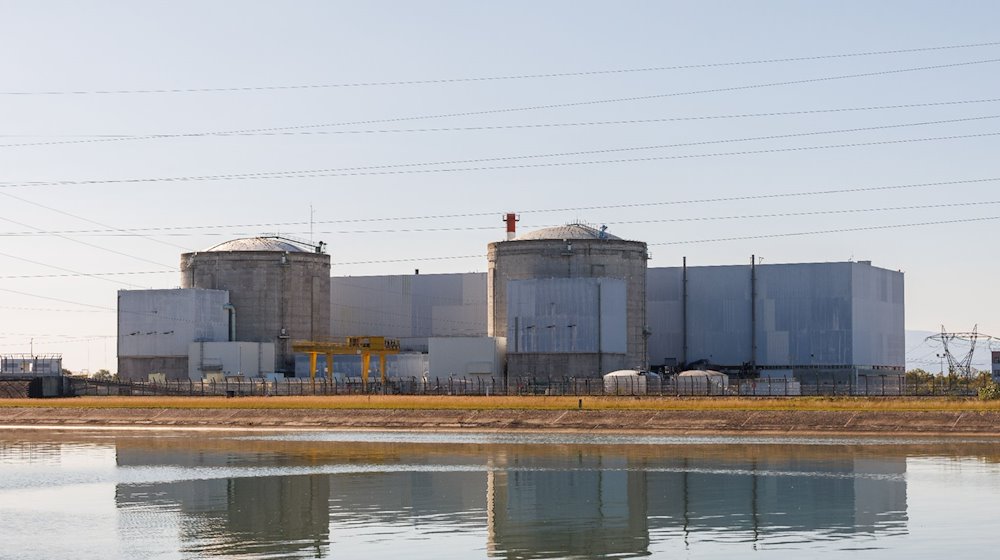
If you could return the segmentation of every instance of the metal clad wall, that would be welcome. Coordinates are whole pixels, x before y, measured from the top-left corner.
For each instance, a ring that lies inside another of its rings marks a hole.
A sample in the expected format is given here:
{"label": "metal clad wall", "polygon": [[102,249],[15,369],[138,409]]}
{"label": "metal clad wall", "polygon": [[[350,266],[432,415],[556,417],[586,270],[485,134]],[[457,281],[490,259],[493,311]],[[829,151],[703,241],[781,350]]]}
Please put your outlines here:
{"label": "metal clad wall", "polygon": [[507,336],[510,343],[508,350],[513,353],[546,353],[594,352],[625,353],[627,332],[626,317],[626,286],[624,280],[605,278],[546,278],[541,279],[510,280],[507,284]]}
{"label": "metal clad wall", "polygon": [[814,264],[768,265],[757,267],[758,287],[758,365],[844,365],[853,363],[851,336],[854,325],[851,310],[852,263],[818,263]]}
{"label": "metal clad wall", "polygon": [[197,381],[202,380],[209,371],[220,371],[226,376],[260,377],[270,372],[274,363],[275,347],[274,343],[240,342],[193,342],[189,344],[188,355],[188,375],[191,380]]}
{"label": "metal clad wall", "polygon": [[510,348],[513,353],[554,352],[596,352],[598,345],[598,310],[597,306],[599,285],[591,278],[551,278],[547,279],[512,280],[507,283],[507,337],[511,344]]}
{"label": "metal clad wall", "polygon": [[598,279],[600,294],[600,320],[599,329],[600,351],[607,353],[625,353],[627,349],[626,293],[626,284],[624,280],[608,278]]}
{"label": "metal clad wall", "polygon": [[196,341],[224,341],[228,339],[228,315],[223,307],[229,300],[228,292],[223,290],[181,289],[164,290],[123,290],[118,292],[118,355],[126,357],[142,357],[187,356],[189,343]]}
{"label": "metal clad wall", "polygon": [[683,354],[682,327],[683,317],[682,294],[682,270],[678,268],[649,268],[647,274],[647,320],[651,333],[648,343],[649,363],[655,365],[679,363]]}
{"label": "metal clad wall", "polygon": [[688,362],[704,360],[719,364],[739,364],[750,359],[750,275],[749,266],[725,266],[721,267],[688,267]]}
{"label": "metal clad wall", "polygon": [[433,336],[486,336],[486,277],[483,273],[393,276],[331,277],[331,335],[336,338],[359,335],[385,336],[403,339],[423,339]]}
{"label": "metal clad wall", "polygon": [[[757,364],[763,366],[903,366],[904,310],[902,273],[874,267],[867,263],[762,264],[756,267]],[[688,267],[688,362],[704,359],[718,365],[737,366],[751,360],[751,266]],[[647,288],[651,333],[649,341],[650,362],[655,365],[683,360],[682,268],[650,268]]]}
{"label": "metal clad wall", "polygon": [[855,263],[852,267],[853,286],[852,311],[856,326],[853,333],[852,345],[854,349],[855,363],[868,366],[887,365],[896,365],[903,366],[905,362],[904,290],[903,275],[898,272],[873,267],[866,263]]}
{"label": "metal clad wall", "polygon": [[431,337],[429,341],[429,378],[455,376],[461,377],[479,374],[486,374],[492,377],[501,377],[503,370],[502,346],[495,337]]}

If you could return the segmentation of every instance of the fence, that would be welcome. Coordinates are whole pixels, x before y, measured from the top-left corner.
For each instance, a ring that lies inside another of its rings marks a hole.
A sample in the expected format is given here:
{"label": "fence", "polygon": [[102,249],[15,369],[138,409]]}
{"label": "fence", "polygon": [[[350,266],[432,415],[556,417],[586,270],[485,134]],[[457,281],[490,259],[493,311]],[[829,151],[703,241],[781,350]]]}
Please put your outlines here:
{"label": "fence", "polygon": [[979,388],[975,380],[948,378],[914,381],[900,375],[862,375],[841,379],[820,375],[802,375],[792,378],[733,379],[725,384],[702,378],[669,376],[661,379],[651,376],[642,384],[634,378],[622,378],[607,382],[601,378],[511,378],[508,383],[486,376],[468,377],[424,378],[414,377],[390,378],[384,386],[378,380],[363,384],[360,378],[311,380],[296,378],[274,380],[243,378],[232,378],[219,381],[200,381],[180,380],[161,382],[144,382],[74,379],[73,393],[78,395],[189,396],[312,396],[369,394],[502,396],[509,395],[588,396],[620,395],[627,396],[741,396],[752,397],[841,396],[975,396]]}

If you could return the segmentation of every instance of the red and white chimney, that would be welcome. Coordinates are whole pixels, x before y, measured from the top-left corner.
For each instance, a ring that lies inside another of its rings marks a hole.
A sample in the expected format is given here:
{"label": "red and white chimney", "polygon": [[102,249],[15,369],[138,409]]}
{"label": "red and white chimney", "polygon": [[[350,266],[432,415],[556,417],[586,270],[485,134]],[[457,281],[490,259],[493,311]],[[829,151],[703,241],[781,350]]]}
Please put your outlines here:
{"label": "red and white chimney", "polygon": [[519,221],[515,213],[506,213],[504,220],[506,224],[507,241],[514,240],[516,236],[516,222]]}

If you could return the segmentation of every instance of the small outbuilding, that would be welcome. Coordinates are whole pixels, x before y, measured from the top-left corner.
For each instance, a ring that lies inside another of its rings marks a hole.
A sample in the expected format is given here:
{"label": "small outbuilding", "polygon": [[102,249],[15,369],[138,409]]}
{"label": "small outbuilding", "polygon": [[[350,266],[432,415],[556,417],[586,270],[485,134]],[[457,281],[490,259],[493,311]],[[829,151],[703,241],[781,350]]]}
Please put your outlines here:
{"label": "small outbuilding", "polygon": [[686,395],[721,395],[727,392],[729,385],[729,376],[719,371],[709,370],[688,370],[680,373],[676,377],[676,382],[677,394]]}
{"label": "small outbuilding", "polygon": [[646,395],[650,385],[647,372],[639,370],[617,370],[603,376],[604,384],[604,394],[609,395]]}

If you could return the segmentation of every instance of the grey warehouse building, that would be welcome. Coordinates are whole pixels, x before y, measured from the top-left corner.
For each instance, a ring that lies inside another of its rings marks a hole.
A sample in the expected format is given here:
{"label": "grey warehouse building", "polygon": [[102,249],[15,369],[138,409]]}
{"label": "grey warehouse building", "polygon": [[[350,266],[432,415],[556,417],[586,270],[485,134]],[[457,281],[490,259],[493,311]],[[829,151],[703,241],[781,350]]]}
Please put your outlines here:
{"label": "grey warehouse building", "polygon": [[[645,268],[645,244],[585,260],[585,268],[573,263],[577,253],[564,255],[568,240],[576,253],[594,252],[588,242],[565,239],[545,239],[542,256],[528,254],[529,264],[515,262],[513,275],[501,248],[532,249],[516,239],[491,245],[490,273],[337,277],[331,278],[332,332],[336,337],[363,332],[401,337],[413,349],[423,349],[429,337],[494,335],[507,338],[507,375],[596,376],[622,366],[671,368],[700,363],[728,371],[774,376],[822,373],[843,378],[873,371],[904,371],[904,274],[872,265],[868,262],[844,262]],[[630,343],[617,364],[606,359],[595,369],[593,338],[612,344]],[[546,355],[545,370],[529,359],[536,348]],[[601,239],[592,228],[585,232],[596,244],[617,242],[615,238]],[[642,293],[641,311],[635,311],[634,293]],[[606,293],[616,308],[601,308]],[[621,293],[621,284],[635,286],[633,293]],[[614,260],[625,263],[616,271]]]}
{"label": "grey warehouse building", "polygon": [[903,371],[905,363],[904,334],[904,282],[903,273],[872,266],[870,262],[846,262],[657,268],[649,269],[647,306],[652,334],[649,341],[650,364],[671,366],[701,362],[732,371],[749,366],[765,375],[798,376],[805,373],[863,372],[867,370]]}

